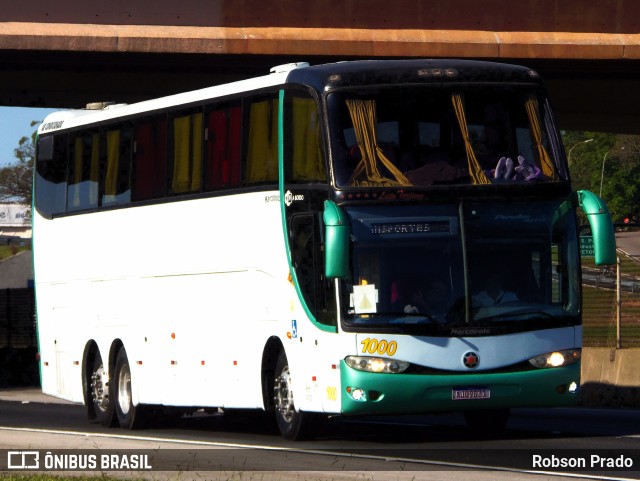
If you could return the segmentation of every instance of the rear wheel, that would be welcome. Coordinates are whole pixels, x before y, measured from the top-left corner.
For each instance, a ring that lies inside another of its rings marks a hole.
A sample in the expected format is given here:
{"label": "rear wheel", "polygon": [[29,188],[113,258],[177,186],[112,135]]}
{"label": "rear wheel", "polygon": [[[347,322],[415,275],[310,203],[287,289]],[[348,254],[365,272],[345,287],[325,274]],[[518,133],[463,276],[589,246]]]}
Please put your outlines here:
{"label": "rear wheel", "polygon": [[125,349],[123,347],[118,353],[114,375],[114,392],[115,398],[114,402],[115,412],[120,426],[126,429],[135,429],[141,427],[145,420],[145,414],[143,406],[139,405],[135,406],[132,401],[131,378],[131,371]]}
{"label": "rear wheel", "polygon": [[110,395],[109,382],[109,378],[106,371],[99,350],[93,355],[93,359],[89,358],[89,364],[86,388],[87,390],[85,398],[87,409],[88,420],[97,422],[106,427],[114,426],[116,421],[114,412],[113,403]]}
{"label": "rear wheel", "polygon": [[291,440],[298,440],[303,439],[308,436],[312,423],[311,415],[301,411],[297,411],[294,404],[292,381],[287,359],[284,352],[280,352],[276,365],[274,381],[274,395],[275,415],[277,424],[282,436],[286,439]]}

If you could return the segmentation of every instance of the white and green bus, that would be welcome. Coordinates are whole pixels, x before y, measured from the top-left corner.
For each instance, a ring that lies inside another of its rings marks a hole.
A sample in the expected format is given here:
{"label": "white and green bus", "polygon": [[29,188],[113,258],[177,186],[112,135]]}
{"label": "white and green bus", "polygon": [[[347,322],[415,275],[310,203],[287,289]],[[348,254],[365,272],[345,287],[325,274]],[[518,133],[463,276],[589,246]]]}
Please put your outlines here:
{"label": "white and green bus", "polygon": [[615,240],[608,211],[597,195],[572,191],[565,154],[541,78],[531,69],[494,63],[454,60],[380,60],[319,65],[293,64],[273,68],[271,75],[128,105],[98,105],[93,109],[54,113],[39,126],[33,220],[36,293],[42,392],[85,404],[89,420],[133,429],[164,408],[187,412],[202,408],[263,410],[274,414],[283,436],[293,440],[312,433],[313,419],[331,414],[344,416],[462,411],[472,429],[496,430],[505,426],[510,408],[562,406],[574,403],[579,392],[581,344],[581,277],[576,209],[582,207],[593,228],[597,264],[615,263]]}

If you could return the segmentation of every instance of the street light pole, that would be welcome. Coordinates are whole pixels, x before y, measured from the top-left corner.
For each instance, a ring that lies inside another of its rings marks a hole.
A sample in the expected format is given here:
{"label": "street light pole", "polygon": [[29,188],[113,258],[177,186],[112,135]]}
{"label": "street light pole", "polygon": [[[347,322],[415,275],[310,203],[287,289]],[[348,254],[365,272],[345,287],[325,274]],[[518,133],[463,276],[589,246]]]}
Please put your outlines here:
{"label": "street light pole", "polygon": [[570,166],[571,164],[571,154],[573,149],[579,145],[582,144],[590,142],[594,140],[593,138],[589,138],[591,139],[584,140],[577,142],[570,148],[568,156],[568,162]]}
{"label": "street light pole", "polygon": [[[603,182],[604,174],[605,162],[608,155],[611,152],[616,149],[609,149],[605,154],[603,158],[602,164],[601,175],[600,187],[599,196],[602,197]],[[620,148],[620,150],[624,150],[624,146]]]}

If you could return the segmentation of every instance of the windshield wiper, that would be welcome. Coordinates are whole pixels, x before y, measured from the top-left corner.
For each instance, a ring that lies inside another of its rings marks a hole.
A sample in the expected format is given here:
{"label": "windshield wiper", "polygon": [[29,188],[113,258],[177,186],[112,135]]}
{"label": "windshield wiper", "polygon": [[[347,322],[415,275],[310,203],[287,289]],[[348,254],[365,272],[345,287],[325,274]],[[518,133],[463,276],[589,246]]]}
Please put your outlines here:
{"label": "windshield wiper", "polygon": [[[539,309],[531,308],[523,308],[519,309],[511,310],[497,314],[489,315],[484,316],[479,318],[475,316],[474,320],[499,320],[504,321],[511,320],[508,318],[517,318],[524,315],[538,315],[545,318],[553,320],[557,318],[557,316],[548,313]],[[515,319],[518,320],[525,320],[523,319]]]}

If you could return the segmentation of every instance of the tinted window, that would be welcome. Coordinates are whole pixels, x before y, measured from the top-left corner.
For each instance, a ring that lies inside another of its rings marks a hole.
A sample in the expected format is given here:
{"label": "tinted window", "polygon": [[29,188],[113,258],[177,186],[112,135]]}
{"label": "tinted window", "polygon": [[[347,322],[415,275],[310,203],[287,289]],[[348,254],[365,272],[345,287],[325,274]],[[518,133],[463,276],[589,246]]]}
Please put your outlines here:
{"label": "tinted window", "polygon": [[308,93],[300,91],[288,91],[285,100],[285,160],[286,182],[326,182],[326,173],[323,144],[321,134],[321,120],[316,102]]}
{"label": "tinted window", "polygon": [[205,191],[236,187],[240,184],[242,141],[242,110],[240,102],[234,104],[222,106],[218,105],[211,107],[206,113],[205,180]]}
{"label": "tinted window", "polygon": [[151,199],[164,197],[165,192],[167,139],[166,118],[163,114],[155,117],[142,119],[135,123],[134,132],[133,188],[132,198],[134,201]]}
{"label": "tinted window", "polygon": [[455,88],[423,87],[376,89],[332,93],[328,97],[335,181],[341,187],[417,187],[442,184],[489,184],[549,182],[559,180],[564,170],[549,133],[552,129],[543,98],[531,89],[514,86],[490,86]]}
{"label": "tinted window", "polygon": [[100,161],[100,135],[98,130],[77,133],[70,136],[69,143],[70,160],[68,166],[67,209],[70,211],[94,208],[98,206]]}
{"label": "tinted window", "polygon": [[106,142],[106,155],[104,173],[101,177],[101,185],[104,185],[104,193],[102,199],[102,205],[128,204],[131,199],[130,179],[132,152],[132,131],[130,125],[122,125],[108,128],[104,135]]}
{"label": "tinted window", "polygon": [[[38,212],[47,217],[64,212],[66,208],[67,172],[66,152],[67,146],[66,135],[42,137],[38,142],[38,159],[36,163],[35,188],[35,204]],[[46,147],[41,149],[42,144]]]}

